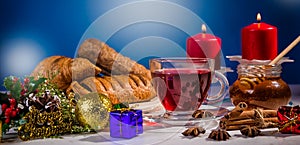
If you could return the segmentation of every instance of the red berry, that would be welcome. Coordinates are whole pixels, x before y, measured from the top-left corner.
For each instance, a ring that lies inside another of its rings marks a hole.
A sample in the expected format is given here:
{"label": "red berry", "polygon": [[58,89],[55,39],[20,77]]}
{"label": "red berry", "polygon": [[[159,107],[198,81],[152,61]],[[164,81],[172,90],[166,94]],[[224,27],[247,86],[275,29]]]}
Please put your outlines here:
{"label": "red berry", "polygon": [[26,92],[25,91],[24,89],[23,89],[20,94],[22,96],[24,96]]}
{"label": "red berry", "polygon": [[17,108],[15,109],[18,114],[20,112],[20,108]]}
{"label": "red berry", "polygon": [[16,118],[17,113],[17,112],[18,111],[14,110],[12,111],[11,112],[10,117],[14,118],[15,116]]}
{"label": "red berry", "polygon": [[5,111],[5,116],[10,116],[12,109],[11,108],[7,108]]}
{"label": "red berry", "polygon": [[9,124],[10,122],[10,118],[6,118],[5,121],[6,124]]}
{"label": "red berry", "polygon": [[3,113],[7,108],[9,106],[6,104],[2,104],[2,108],[1,106],[2,110]]}
{"label": "red berry", "polygon": [[11,110],[15,110],[15,106],[12,106],[11,104],[10,108]]}
{"label": "red berry", "polygon": [[9,99],[10,105],[15,106],[16,104],[16,100],[14,98],[10,98],[12,99]]}
{"label": "red berry", "polygon": [[30,80],[29,78],[24,78],[24,83],[27,84],[31,81]]}
{"label": "red berry", "polygon": [[17,82],[19,79],[17,77],[13,77],[13,82]]}

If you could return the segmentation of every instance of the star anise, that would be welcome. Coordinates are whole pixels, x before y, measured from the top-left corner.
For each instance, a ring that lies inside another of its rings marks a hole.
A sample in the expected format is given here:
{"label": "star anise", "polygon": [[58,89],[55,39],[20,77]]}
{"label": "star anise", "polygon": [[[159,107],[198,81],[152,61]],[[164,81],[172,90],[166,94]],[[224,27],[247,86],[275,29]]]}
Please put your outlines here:
{"label": "star anise", "polygon": [[200,127],[191,127],[193,128],[189,128],[183,132],[181,133],[185,136],[191,136],[195,137],[202,133],[203,135],[206,131],[204,128]]}
{"label": "star anise", "polygon": [[221,120],[220,118],[219,127],[221,129],[226,130],[227,123],[227,119],[223,118]]}
{"label": "star anise", "polygon": [[193,118],[204,118],[213,117],[214,116],[213,113],[210,112],[205,110],[204,111],[202,110],[196,110],[192,115]]}
{"label": "star anise", "polygon": [[167,113],[164,113],[162,117],[165,119],[169,119],[171,115],[171,113],[169,112],[165,112]]}
{"label": "star anise", "polygon": [[219,130],[212,130],[208,137],[209,138],[219,141],[224,141],[230,138],[231,137],[229,133],[225,130],[217,129]]}
{"label": "star anise", "polygon": [[249,125],[241,127],[240,131],[242,135],[244,135],[250,137],[254,137],[260,135],[261,131],[255,126],[250,126]]}

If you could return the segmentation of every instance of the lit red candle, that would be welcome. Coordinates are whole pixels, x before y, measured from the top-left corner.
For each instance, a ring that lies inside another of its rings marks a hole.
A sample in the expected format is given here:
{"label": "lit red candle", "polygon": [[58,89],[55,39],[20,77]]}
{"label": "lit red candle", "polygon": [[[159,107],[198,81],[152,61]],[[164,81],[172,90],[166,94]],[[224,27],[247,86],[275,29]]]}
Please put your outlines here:
{"label": "lit red candle", "polygon": [[207,34],[206,31],[206,27],[203,23],[202,28],[202,33],[197,34],[188,38],[187,41],[187,56],[190,57],[194,57],[211,58],[215,58],[220,51],[221,47],[221,39],[218,37],[211,34]]}
{"label": "lit red candle", "polygon": [[274,26],[264,23],[260,22],[261,20],[261,16],[258,12],[257,17],[257,23],[254,23],[243,28],[241,32],[242,34],[242,58],[250,60],[254,59],[263,60],[270,60],[274,59],[277,55],[277,42],[277,28]]}

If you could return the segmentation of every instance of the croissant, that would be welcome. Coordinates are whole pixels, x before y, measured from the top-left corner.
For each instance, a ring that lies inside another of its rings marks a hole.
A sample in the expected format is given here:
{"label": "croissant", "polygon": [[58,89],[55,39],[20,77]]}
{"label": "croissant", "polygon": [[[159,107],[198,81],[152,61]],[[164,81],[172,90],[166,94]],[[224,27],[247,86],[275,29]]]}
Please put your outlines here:
{"label": "croissant", "polygon": [[91,92],[96,92],[107,95],[109,97],[113,104],[116,104],[121,102],[125,102],[129,103],[145,101],[152,99],[155,95],[155,93],[153,87],[152,87],[150,79],[142,75],[130,74],[129,76],[127,75],[103,76],[105,77],[89,77],[85,79],[79,83],[72,83],[72,84],[68,90],[72,90],[77,93],[82,94],[79,92],[86,92],[86,90],[90,91]]}
{"label": "croissant", "polygon": [[31,74],[31,76],[38,77],[43,77],[50,78],[49,80],[57,85],[58,88],[63,90],[67,89],[72,82],[72,81],[77,80],[82,80],[85,78],[99,74],[101,71],[101,69],[93,64],[88,60],[83,58],[76,58],[74,59],[63,56],[53,56],[46,58],[39,63],[36,67]]}
{"label": "croissant", "polygon": [[103,42],[100,41],[96,39],[90,38],[91,39],[86,39],[81,45],[79,48],[77,53],[78,57],[86,58],[104,70],[103,72],[106,72],[110,74],[138,74],[146,76],[151,79],[151,75],[149,70],[147,69],[142,65],[137,63],[133,60],[118,53],[112,48]]}

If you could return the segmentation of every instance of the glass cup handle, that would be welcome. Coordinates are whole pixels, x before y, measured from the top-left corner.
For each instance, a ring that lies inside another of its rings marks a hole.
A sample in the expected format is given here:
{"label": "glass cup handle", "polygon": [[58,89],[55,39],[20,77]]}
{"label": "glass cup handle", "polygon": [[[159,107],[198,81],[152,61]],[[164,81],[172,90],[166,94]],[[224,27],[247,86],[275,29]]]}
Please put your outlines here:
{"label": "glass cup handle", "polygon": [[[225,75],[222,73],[216,70],[214,74],[214,76],[212,80],[211,86],[209,91],[207,99],[205,101],[206,104],[211,104],[220,103],[228,93],[229,83]],[[213,93],[215,94],[210,95],[212,91],[213,92],[217,89],[213,86],[218,83],[221,85],[217,88],[220,88],[217,94]]]}

